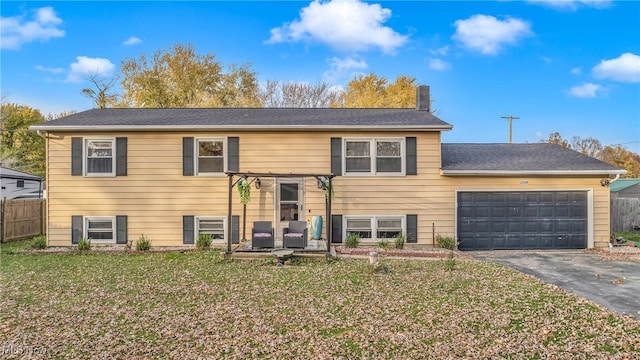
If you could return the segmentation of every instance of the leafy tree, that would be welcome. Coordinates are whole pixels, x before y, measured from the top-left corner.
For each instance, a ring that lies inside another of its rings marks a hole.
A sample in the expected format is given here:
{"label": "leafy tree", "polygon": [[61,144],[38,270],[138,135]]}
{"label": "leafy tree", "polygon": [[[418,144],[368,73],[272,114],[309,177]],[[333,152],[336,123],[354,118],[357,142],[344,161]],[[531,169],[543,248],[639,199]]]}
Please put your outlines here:
{"label": "leafy tree", "polygon": [[272,80],[268,80],[261,89],[260,94],[260,101],[264,107],[314,108],[340,107],[342,103],[342,91],[333,89],[327,82],[317,82],[316,84],[287,82],[281,82]]}
{"label": "leafy tree", "polygon": [[112,92],[111,91],[117,80],[117,76],[109,79],[100,78],[99,74],[93,74],[86,78],[95,88],[95,90],[91,88],[85,88],[81,91],[84,95],[92,99],[96,108],[105,108],[116,105],[118,101],[118,95]]}
{"label": "leafy tree", "polygon": [[417,86],[415,78],[402,75],[397,77],[393,83],[389,83],[387,79],[383,77],[378,77],[375,73],[371,73],[365,76],[361,75],[353,79],[348,83],[344,95],[344,102],[346,107],[367,108],[415,108],[416,104],[416,92]]}
{"label": "leafy tree", "polygon": [[0,110],[0,119],[1,141],[0,158],[3,165],[22,171],[41,176],[45,175],[46,158],[45,151],[45,140],[35,132],[29,131],[28,126],[46,121],[39,110],[26,106],[13,103],[2,103]]}
{"label": "leafy tree", "polygon": [[172,49],[163,49],[156,51],[149,60],[143,53],[138,59],[126,59],[121,66],[122,80],[121,84],[123,89],[122,100],[126,105],[136,107],[156,107],[160,108],[177,107],[236,107],[259,106],[257,81],[255,72],[247,65],[238,66],[234,65],[230,66],[228,72],[224,72],[223,66],[213,54],[199,55],[191,44],[186,45],[176,44]]}
{"label": "leafy tree", "polygon": [[605,146],[601,153],[600,159],[605,162],[624,169],[628,171],[623,177],[632,178],[640,177],[640,155],[627,150],[620,145],[615,146]]}

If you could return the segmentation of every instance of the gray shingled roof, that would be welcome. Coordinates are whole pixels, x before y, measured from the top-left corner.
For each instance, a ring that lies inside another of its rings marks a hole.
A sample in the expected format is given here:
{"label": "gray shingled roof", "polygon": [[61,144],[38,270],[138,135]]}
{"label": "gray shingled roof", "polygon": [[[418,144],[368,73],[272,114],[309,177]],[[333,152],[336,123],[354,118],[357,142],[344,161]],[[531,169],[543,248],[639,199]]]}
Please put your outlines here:
{"label": "gray shingled roof", "polygon": [[527,144],[484,144],[462,143],[447,143],[442,145],[442,170],[444,175],[473,175],[525,174],[622,174],[626,171],[596,159],[556,144],[543,143]]}
{"label": "gray shingled roof", "polygon": [[93,109],[32,126],[32,130],[165,130],[196,129],[275,130],[300,128],[305,130],[356,129],[366,128],[392,130],[412,129],[420,131],[449,130],[453,126],[427,112],[413,109],[364,109],[342,108],[337,109],[317,108],[175,108],[166,109],[129,108],[125,109]]}
{"label": "gray shingled roof", "polygon": [[34,180],[38,181],[43,180],[43,178],[35,175],[16,170],[0,166],[0,178],[24,179]]}

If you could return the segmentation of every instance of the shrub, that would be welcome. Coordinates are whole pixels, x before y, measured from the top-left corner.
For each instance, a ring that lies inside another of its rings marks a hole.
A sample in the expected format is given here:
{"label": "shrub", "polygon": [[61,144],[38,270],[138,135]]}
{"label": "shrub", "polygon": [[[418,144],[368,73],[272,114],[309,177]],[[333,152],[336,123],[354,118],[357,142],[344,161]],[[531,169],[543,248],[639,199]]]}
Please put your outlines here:
{"label": "shrub", "polygon": [[146,251],[150,250],[151,246],[151,242],[149,238],[142,234],[136,242],[135,247],[137,251]]}
{"label": "shrub", "polygon": [[82,251],[87,251],[91,249],[91,239],[87,238],[83,238],[79,240],[77,246],[77,250]]}
{"label": "shrub", "polygon": [[34,237],[31,244],[31,248],[36,249],[45,249],[47,246],[46,240],[46,236],[42,235],[41,235]]}
{"label": "shrub", "polygon": [[377,244],[380,249],[385,249],[385,250],[389,248],[389,241],[385,239],[378,241]]}
{"label": "shrub", "polygon": [[405,238],[404,234],[400,233],[395,237],[395,248],[398,249],[403,249],[405,244]]}
{"label": "shrub", "polygon": [[349,233],[346,238],[345,241],[345,246],[348,248],[355,248],[359,245],[360,241],[360,235],[357,233]]}
{"label": "shrub", "polygon": [[198,238],[196,242],[196,248],[200,250],[206,250],[210,248],[211,246],[212,239],[211,234],[199,234]]}
{"label": "shrub", "polygon": [[438,247],[450,250],[454,250],[456,249],[458,244],[455,238],[450,236],[447,236],[443,237],[438,235],[437,237],[437,241]]}

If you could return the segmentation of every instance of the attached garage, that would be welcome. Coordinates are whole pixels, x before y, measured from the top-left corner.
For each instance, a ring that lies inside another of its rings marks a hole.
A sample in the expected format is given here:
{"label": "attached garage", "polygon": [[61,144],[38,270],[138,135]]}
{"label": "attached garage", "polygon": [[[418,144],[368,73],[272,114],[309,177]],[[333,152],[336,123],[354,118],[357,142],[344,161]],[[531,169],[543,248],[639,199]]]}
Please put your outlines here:
{"label": "attached garage", "polygon": [[587,191],[502,191],[500,192],[459,192],[457,199],[457,231],[460,250],[511,250],[534,249],[587,249],[588,213]]}

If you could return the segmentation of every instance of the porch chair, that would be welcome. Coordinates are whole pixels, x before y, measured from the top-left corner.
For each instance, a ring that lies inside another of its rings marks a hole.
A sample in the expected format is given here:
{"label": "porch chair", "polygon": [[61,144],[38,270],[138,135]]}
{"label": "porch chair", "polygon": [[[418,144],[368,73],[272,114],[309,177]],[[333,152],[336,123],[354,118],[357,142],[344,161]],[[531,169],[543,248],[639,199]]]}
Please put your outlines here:
{"label": "porch chair", "polygon": [[256,221],[253,223],[252,234],[252,248],[274,248],[274,230],[271,221]]}
{"label": "porch chair", "polygon": [[289,221],[289,226],[283,229],[283,248],[305,248],[307,245],[308,234],[307,229],[307,223],[304,221]]}

